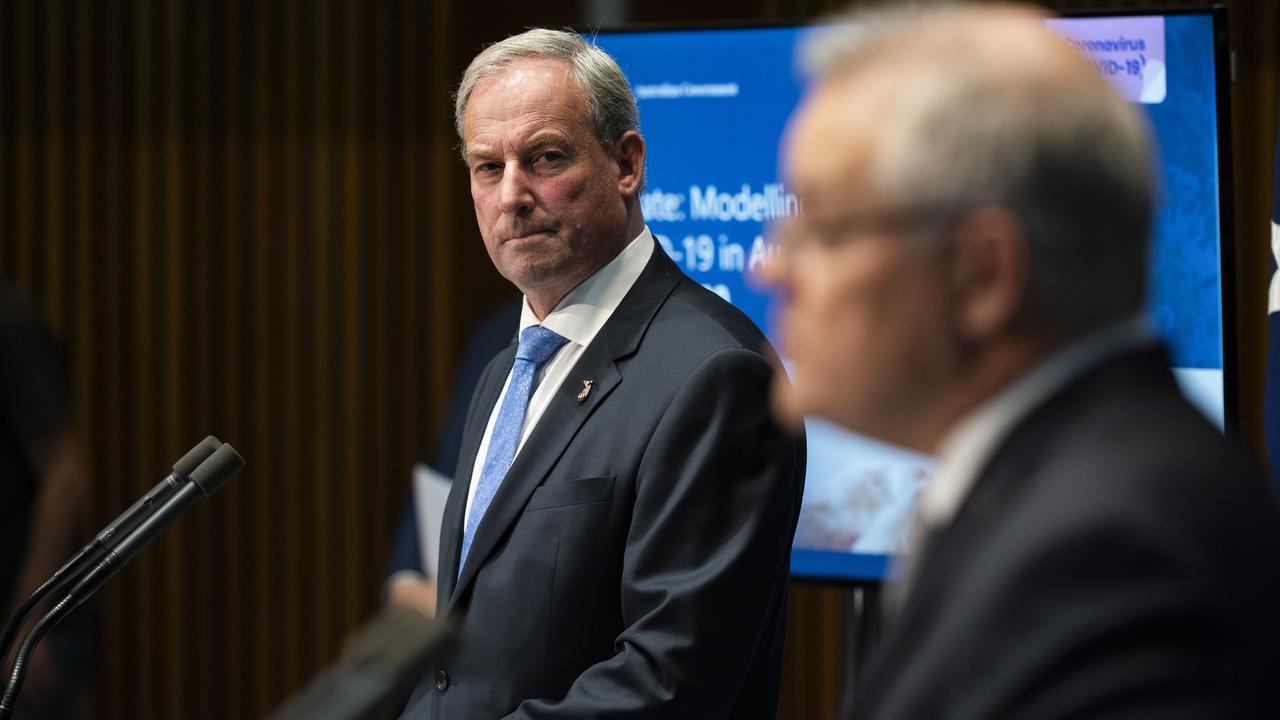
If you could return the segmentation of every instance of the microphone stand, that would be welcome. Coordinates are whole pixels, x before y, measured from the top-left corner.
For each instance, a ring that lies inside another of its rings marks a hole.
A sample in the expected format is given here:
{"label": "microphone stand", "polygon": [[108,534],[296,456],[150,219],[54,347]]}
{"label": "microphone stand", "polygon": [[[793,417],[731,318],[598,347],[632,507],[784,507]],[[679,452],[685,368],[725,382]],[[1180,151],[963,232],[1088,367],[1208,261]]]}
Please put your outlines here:
{"label": "microphone stand", "polygon": [[173,472],[112,522],[27,598],[10,619],[0,640],[0,662],[7,658],[18,633],[29,614],[48,597],[64,590],[87,573],[189,480],[189,475],[207,459],[222,444],[216,437],[208,436],[194,447],[173,466]]}
{"label": "microphone stand", "polygon": [[10,720],[23,684],[27,662],[45,633],[80,604],[69,593],[48,613],[36,624],[26,637],[15,659],[6,691],[0,701],[0,720]]}
{"label": "microphone stand", "polygon": [[[159,507],[148,507],[143,517],[133,523],[127,535],[120,537],[112,525],[98,552],[83,553],[67,565],[84,565],[79,561],[91,554],[100,558],[90,570],[62,578],[57,585],[69,584],[72,579],[78,581],[66,594],[27,634],[16,658],[3,696],[0,700],[0,720],[11,720],[24,679],[28,662],[37,645],[46,632],[87,599],[164,529],[172,521],[200,499],[212,494],[244,465],[244,461],[229,444],[221,444],[192,471],[188,482],[177,487]],[[55,583],[52,578],[45,586]]]}
{"label": "microphone stand", "polygon": [[69,561],[27,598],[10,619],[5,628],[2,640],[0,640],[0,661],[7,658],[20,628],[33,609],[51,595],[65,589],[72,581],[81,576],[91,567],[97,564],[107,551],[99,542],[95,541],[86,545]]}

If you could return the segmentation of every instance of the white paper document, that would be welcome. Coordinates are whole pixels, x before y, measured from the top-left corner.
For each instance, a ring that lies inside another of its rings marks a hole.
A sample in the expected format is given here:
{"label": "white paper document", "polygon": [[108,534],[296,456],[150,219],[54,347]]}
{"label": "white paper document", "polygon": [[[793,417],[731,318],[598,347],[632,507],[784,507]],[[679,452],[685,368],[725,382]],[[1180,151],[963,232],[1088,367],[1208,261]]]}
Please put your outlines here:
{"label": "white paper document", "polygon": [[432,578],[438,577],[439,553],[439,542],[444,509],[452,483],[451,479],[423,463],[417,463],[413,469],[413,484],[414,506],[418,528],[418,539],[425,572]]}

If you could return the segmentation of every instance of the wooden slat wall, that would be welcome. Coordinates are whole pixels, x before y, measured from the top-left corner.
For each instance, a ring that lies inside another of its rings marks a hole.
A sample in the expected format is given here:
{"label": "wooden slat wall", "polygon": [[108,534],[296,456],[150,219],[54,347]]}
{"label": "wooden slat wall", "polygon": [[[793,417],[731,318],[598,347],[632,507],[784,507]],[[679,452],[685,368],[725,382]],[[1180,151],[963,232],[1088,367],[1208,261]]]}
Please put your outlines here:
{"label": "wooden slat wall", "polygon": [[449,237],[456,182],[446,102],[453,69],[431,55],[453,52],[445,32],[450,10],[422,3],[164,2],[52,2],[0,3],[0,276],[31,293],[73,351],[78,414],[94,471],[90,528],[99,526],[157,481],[185,450],[209,432],[237,446],[249,467],[216,497],[179,522],[109,585],[101,597],[104,655],[92,717],[171,718],[254,717],[275,704],[337,652],[347,630],[372,611],[378,600],[389,537],[407,492],[408,468],[427,450],[453,375],[459,278]]}
{"label": "wooden slat wall", "polygon": [[[448,90],[477,47],[533,24],[556,26],[579,21],[577,3],[546,5],[513,0],[476,4],[286,0],[185,3],[174,0],[6,0],[0,3],[0,278],[24,288],[39,302],[72,349],[76,407],[95,473],[89,527],[98,527],[159,479],[173,460],[208,432],[236,445],[250,465],[214,499],[190,513],[112,582],[102,596],[103,655],[91,718],[250,718],[274,706],[338,650],[344,634],[375,608],[388,539],[407,492],[407,469],[426,450],[447,399],[455,356],[467,332],[511,291],[491,269],[476,236],[466,186],[454,156]],[[1269,254],[1265,229],[1276,113],[1277,5],[1265,0],[1229,1],[1241,79],[1234,92],[1241,325],[1241,395],[1246,439],[1257,449],[1265,326],[1261,313]],[[848,591],[800,583],[793,592],[781,713],[786,718],[830,718],[840,697]],[[632,2],[631,19],[648,22],[813,17],[841,6],[829,0],[703,1]],[[1118,0],[1057,1],[1052,7],[1136,7],[1154,3]]]}

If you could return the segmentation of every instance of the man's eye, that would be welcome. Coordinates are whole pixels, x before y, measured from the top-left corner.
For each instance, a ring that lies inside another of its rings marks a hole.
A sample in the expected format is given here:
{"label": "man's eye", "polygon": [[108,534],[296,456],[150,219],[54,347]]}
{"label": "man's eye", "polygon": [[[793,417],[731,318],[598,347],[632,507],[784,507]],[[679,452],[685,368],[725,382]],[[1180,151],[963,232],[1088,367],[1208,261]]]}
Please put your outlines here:
{"label": "man's eye", "polygon": [[552,150],[553,151],[544,151],[535,156],[534,160],[535,164],[544,165],[555,164],[563,161],[566,157],[564,153]]}
{"label": "man's eye", "polygon": [[488,162],[481,162],[472,166],[472,173],[478,175],[490,175],[499,171],[500,171],[501,167],[498,163]]}

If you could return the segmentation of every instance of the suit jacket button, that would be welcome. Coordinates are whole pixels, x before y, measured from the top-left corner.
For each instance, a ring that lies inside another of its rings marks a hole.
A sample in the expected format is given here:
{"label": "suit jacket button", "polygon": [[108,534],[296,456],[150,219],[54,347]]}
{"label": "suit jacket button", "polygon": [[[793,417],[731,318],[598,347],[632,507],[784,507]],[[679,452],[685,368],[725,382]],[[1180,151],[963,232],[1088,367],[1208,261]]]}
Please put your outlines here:
{"label": "suit jacket button", "polygon": [[435,678],[435,686],[438,691],[443,692],[449,687],[449,677],[446,671],[442,669],[436,671]]}

